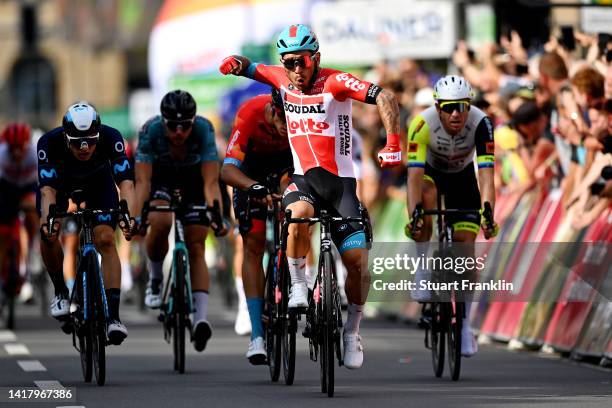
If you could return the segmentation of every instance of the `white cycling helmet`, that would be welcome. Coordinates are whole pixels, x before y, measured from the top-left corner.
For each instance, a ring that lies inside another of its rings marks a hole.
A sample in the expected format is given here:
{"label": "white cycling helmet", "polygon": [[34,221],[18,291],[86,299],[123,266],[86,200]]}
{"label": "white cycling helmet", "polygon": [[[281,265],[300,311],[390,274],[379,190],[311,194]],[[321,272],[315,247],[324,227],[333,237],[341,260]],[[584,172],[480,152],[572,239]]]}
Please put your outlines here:
{"label": "white cycling helmet", "polygon": [[474,97],[474,93],[471,86],[467,80],[461,76],[449,75],[438,80],[434,87],[433,97],[436,101],[443,100],[466,100],[464,99],[472,100]]}

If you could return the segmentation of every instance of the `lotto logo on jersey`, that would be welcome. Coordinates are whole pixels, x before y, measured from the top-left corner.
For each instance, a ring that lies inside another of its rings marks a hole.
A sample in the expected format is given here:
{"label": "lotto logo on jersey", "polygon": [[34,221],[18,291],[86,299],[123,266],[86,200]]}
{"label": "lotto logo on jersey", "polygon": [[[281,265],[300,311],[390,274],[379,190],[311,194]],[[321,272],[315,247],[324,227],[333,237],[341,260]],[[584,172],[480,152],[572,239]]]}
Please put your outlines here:
{"label": "lotto logo on jersey", "polygon": [[315,122],[312,118],[306,119],[293,120],[288,118],[288,130],[290,134],[322,134],[324,130],[328,129],[331,126],[327,123],[323,122]]}
{"label": "lotto logo on jersey", "polygon": [[361,83],[360,81],[346,73],[342,73],[337,75],[336,74],[336,79],[340,82],[344,82],[344,85],[348,88],[356,92],[365,89],[366,85]]}

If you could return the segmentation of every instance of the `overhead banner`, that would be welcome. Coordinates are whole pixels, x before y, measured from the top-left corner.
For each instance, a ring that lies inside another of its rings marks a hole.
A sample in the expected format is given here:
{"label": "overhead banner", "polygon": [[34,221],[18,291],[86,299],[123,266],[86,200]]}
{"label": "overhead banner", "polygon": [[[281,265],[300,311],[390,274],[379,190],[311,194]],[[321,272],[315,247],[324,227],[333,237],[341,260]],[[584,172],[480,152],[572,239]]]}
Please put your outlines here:
{"label": "overhead banner", "polygon": [[404,57],[417,58],[447,58],[451,56],[456,42],[456,18],[455,3],[450,1],[426,1],[380,0],[371,2],[355,1],[345,1],[337,3],[315,3],[311,11],[312,26],[319,39],[324,64],[359,64],[370,65],[385,59],[395,59]]}
{"label": "overhead banner", "polygon": [[[154,94],[158,100],[173,85],[199,82],[193,88],[200,88],[200,93],[206,93],[207,99],[197,101],[202,102],[204,110],[215,107],[206,102],[218,99],[220,86],[224,81],[230,86],[235,83],[234,79],[222,78],[217,69],[222,59],[228,55],[239,54],[245,44],[270,44],[278,33],[287,25],[304,21],[306,13],[305,2],[301,0],[165,0],[150,36],[149,49],[149,73]],[[209,89],[205,89],[211,78],[216,81]]]}

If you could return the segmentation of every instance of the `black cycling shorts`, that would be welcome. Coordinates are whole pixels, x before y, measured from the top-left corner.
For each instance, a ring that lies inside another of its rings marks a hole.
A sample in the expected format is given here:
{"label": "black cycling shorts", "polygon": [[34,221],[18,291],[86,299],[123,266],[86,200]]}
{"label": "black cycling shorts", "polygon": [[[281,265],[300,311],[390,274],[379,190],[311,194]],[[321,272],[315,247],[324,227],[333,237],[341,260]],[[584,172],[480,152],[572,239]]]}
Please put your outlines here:
{"label": "black cycling shorts", "polygon": [[[445,208],[451,209],[472,210],[480,210],[481,206],[481,197],[477,181],[473,163],[471,163],[458,173],[446,173],[435,169],[427,164],[425,166],[425,178],[433,181],[439,192],[444,195],[444,202]],[[464,230],[478,233],[480,226],[480,216],[475,214],[464,214],[462,215],[454,215],[447,217],[447,221],[453,226],[455,230]]]}
{"label": "black cycling shorts", "polygon": [[[110,177],[105,183],[92,182],[91,187],[83,189],[83,196],[86,208],[105,210],[106,209],[117,209],[119,205],[119,199],[116,186]],[[57,210],[62,212],[67,211],[70,197],[71,191],[61,190],[57,190],[56,199]],[[93,225],[107,225],[114,229],[117,225],[117,214],[99,214]],[[40,190],[37,191],[36,204],[39,216],[41,215],[40,208]]]}
{"label": "black cycling shorts", "polygon": [[[181,196],[182,204],[187,206],[192,205],[204,206],[206,203],[202,186],[197,186],[200,188],[195,188],[181,189]],[[184,225],[200,225],[208,227],[210,224],[208,218],[202,213],[198,211],[194,211],[192,212],[188,212],[183,216],[181,220]],[[173,190],[164,186],[152,186],[150,200],[162,200],[170,203],[172,199],[172,194]]]}
{"label": "black cycling shorts", "polygon": [[4,179],[0,179],[0,225],[11,225],[18,215],[21,203],[21,202],[27,195],[35,193],[37,188],[36,183],[32,183],[22,187],[20,187]]}
{"label": "black cycling shorts", "polygon": [[[266,186],[268,177],[273,176],[278,180],[287,173],[291,174],[293,170],[292,165],[292,158],[290,149],[280,151],[271,153],[266,153],[248,152],[243,163],[241,164],[240,169],[246,176]],[[252,232],[265,232],[265,223],[267,216],[267,209],[265,205],[259,204],[252,201],[249,204],[249,197],[247,192],[236,188],[233,189],[233,205],[235,217],[239,224],[239,230],[241,234]]]}
{"label": "black cycling shorts", "polygon": [[[294,175],[290,184],[284,192],[282,203],[283,209],[296,201],[306,201],[314,207],[317,216],[321,209],[326,209],[332,216],[360,216],[362,207],[356,195],[356,179],[347,177],[339,177],[321,168],[313,168],[304,175]],[[366,239],[363,226],[359,223],[334,222],[332,226],[332,239],[341,254],[347,250],[367,247]]]}

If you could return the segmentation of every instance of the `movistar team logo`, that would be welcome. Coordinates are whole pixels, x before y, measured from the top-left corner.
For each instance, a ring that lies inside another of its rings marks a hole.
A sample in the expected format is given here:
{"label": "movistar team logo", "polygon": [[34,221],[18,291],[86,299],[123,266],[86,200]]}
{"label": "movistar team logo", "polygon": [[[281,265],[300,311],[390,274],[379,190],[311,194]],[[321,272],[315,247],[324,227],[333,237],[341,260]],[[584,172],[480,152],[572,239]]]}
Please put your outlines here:
{"label": "movistar team logo", "polygon": [[56,171],[55,169],[51,169],[50,171],[43,169],[41,170],[40,171],[40,177],[41,179],[48,178],[55,178],[58,176]]}
{"label": "movistar team logo", "polygon": [[128,160],[126,159],[121,165],[117,164],[115,164],[113,169],[115,174],[122,172],[126,171],[125,170],[130,168],[130,166]]}
{"label": "movistar team logo", "polygon": [[111,215],[109,214],[104,215],[100,214],[99,216],[98,214],[98,221],[103,222],[110,222],[111,220]]}

